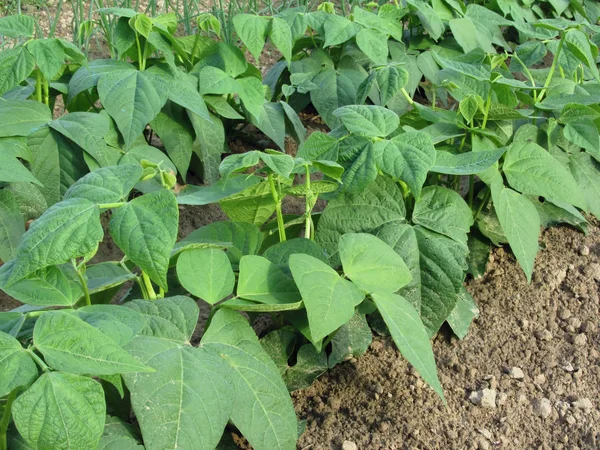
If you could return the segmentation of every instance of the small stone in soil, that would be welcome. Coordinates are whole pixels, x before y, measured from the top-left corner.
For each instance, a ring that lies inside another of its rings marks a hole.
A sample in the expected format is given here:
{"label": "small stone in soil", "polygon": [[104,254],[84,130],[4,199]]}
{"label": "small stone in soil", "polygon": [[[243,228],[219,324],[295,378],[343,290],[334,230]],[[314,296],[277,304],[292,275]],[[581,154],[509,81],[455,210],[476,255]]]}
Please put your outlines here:
{"label": "small stone in soil", "polygon": [[581,333],[573,337],[573,344],[577,346],[582,347],[586,345],[587,343],[587,336],[583,333]]}
{"label": "small stone in soil", "polygon": [[540,399],[536,399],[532,402],[533,412],[536,416],[546,418],[550,416],[552,412],[552,407],[549,399],[545,398]]}
{"label": "small stone in soil", "polygon": [[587,398],[582,398],[577,400],[572,403],[573,407],[587,412],[593,408],[593,405],[591,401]]}
{"label": "small stone in soil", "polygon": [[542,385],[543,384],[546,382],[546,376],[543,374],[539,374],[534,377],[534,384]]}
{"label": "small stone in soil", "polygon": [[544,341],[548,341],[552,340],[552,333],[548,330],[544,329],[546,330],[543,330],[536,332],[536,337],[540,340]]}
{"label": "small stone in soil", "polygon": [[354,442],[345,440],[342,445],[342,450],[358,450],[358,446]]}
{"label": "small stone in soil", "polygon": [[493,389],[481,389],[483,390],[474,391],[470,393],[469,400],[475,405],[480,406],[488,408],[496,408],[496,391]]}
{"label": "small stone in soil", "polygon": [[522,369],[518,367],[512,367],[507,372],[510,377],[514,379],[520,380],[524,378],[525,377],[524,373]]}
{"label": "small stone in soil", "polygon": [[503,393],[498,393],[497,398],[497,404],[499,405],[503,405],[506,403],[508,395],[506,393],[502,392]]}
{"label": "small stone in soil", "polygon": [[580,247],[579,252],[581,256],[587,256],[590,254],[590,250],[588,246],[583,245],[583,246]]}
{"label": "small stone in soil", "polygon": [[560,319],[565,320],[569,319],[571,316],[571,312],[570,310],[566,308],[562,308],[559,314]]}

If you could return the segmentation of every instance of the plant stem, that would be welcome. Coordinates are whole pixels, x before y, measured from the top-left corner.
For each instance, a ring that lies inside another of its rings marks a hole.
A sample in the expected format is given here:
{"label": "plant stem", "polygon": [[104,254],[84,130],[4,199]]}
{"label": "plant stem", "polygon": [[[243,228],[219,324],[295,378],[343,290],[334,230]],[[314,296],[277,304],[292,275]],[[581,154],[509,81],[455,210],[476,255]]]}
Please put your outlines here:
{"label": "plant stem", "polygon": [[473,220],[476,221],[478,217],[482,210],[486,207],[489,202],[491,195],[491,189],[488,188],[488,190],[484,196],[484,197],[475,214]]}
{"label": "plant stem", "polygon": [[414,105],[414,100],[413,100],[405,89],[406,88],[401,88],[401,91],[404,96],[410,105]]}
{"label": "plant stem", "polygon": [[40,71],[38,67],[38,70],[36,76],[36,100],[40,103],[42,103],[42,76]]}
{"label": "plant stem", "polygon": [[30,347],[26,349],[26,350],[39,367],[41,368],[43,372],[49,372],[49,368],[47,364],[33,351],[31,347]]}
{"label": "plant stem", "polygon": [[49,83],[45,78],[43,81],[43,82],[44,103],[48,106],[49,106]]}
{"label": "plant stem", "polygon": [[472,210],[474,198],[474,175],[470,175],[469,178],[469,183],[468,202],[469,206]]}
{"label": "plant stem", "polygon": [[78,269],[74,260],[72,262],[80,282],[84,293],[85,303],[86,307],[91,305],[91,300],[89,292],[87,285],[87,283],[83,275],[81,268]]}
{"label": "plant stem", "polygon": [[561,52],[566,37],[566,33],[563,33],[559,42],[557,50],[549,72],[545,82],[543,88],[538,97],[538,101],[542,101],[543,98],[552,80]]}
{"label": "plant stem", "polygon": [[157,298],[157,294],[156,294],[152,285],[151,281],[147,275],[147,274],[142,271],[142,274],[141,274],[144,286],[147,291],[149,299],[152,300],[156,300]]}
{"label": "plant stem", "polygon": [[491,86],[490,86],[487,99],[486,101],[484,117],[481,128],[483,130],[485,130],[487,123],[491,106],[492,98],[492,90]]}
{"label": "plant stem", "polygon": [[312,219],[311,215],[312,209],[312,194],[311,187],[310,170],[308,165],[305,165],[306,180],[305,182],[307,191],[305,195],[306,206],[305,209],[306,220],[305,225],[305,238],[310,239],[312,238]]}
{"label": "plant stem", "polygon": [[0,421],[0,450],[8,450],[7,441],[7,429],[11,419],[12,413],[12,404],[16,398],[16,395],[19,389],[20,388],[14,388],[9,394],[5,405],[4,410],[2,417]]}
{"label": "plant stem", "polygon": [[135,31],[135,37],[137,49],[138,57],[139,70],[143,71],[145,68],[145,63],[142,56],[142,51],[139,38],[139,34]]}
{"label": "plant stem", "polygon": [[112,203],[98,204],[99,209],[104,209],[117,208],[122,206],[126,204],[126,202],[114,202],[116,203]]}
{"label": "plant stem", "polygon": [[272,174],[268,174],[268,180],[272,197],[274,199],[277,219],[278,230],[279,234],[280,242],[286,241],[285,227],[281,205],[281,199],[278,194]]}

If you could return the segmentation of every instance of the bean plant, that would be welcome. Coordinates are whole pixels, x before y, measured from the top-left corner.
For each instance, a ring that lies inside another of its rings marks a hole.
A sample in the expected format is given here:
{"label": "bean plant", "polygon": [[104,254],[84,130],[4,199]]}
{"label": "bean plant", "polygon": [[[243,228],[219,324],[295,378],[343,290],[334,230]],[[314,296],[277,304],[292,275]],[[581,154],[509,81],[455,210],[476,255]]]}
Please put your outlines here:
{"label": "bean plant", "polygon": [[[355,5],[326,3],[269,11],[272,15],[237,14],[226,31],[218,14],[200,14],[183,36],[175,13],[151,17],[127,8],[100,8],[98,21],[86,23],[86,33],[102,35],[111,58],[87,60],[84,41],[77,46],[59,38],[34,39],[34,21],[25,15],[0,18],[4,50],[0,54],[0,222],[0,289],[23,305],[0,316],[0,449],[220,448],[238,432],[256,449],[293,449],[304,424],[297,420],[289,392],[307,387],[328,369],[368,350],[373,332],[390,335],[401,353],[445,403],[430,340],[443,328],[462,339],[479,310],[464,285],[465,278],[483,276],[491,247],[508,244],[528,281],[533,278],[541,228],[562,223],[586,231],[590,215],[600,215],[600,75],[598,71],[599,11],[595,2],[469,2],[408,0],[404,3]],[[180,236],[179,215],[189,207],[215,204],[229,217]],[[263,78],[257,66],[266,46],[282,55]],[[109,239],[122,251],[122,259],[104,262],[98,249]],[[318,130],[306,133],[301,112],[317,114]],[[247,152],[228,147],[233,140],[244,141]],[[303,211],[286,209],[292,196]]]}

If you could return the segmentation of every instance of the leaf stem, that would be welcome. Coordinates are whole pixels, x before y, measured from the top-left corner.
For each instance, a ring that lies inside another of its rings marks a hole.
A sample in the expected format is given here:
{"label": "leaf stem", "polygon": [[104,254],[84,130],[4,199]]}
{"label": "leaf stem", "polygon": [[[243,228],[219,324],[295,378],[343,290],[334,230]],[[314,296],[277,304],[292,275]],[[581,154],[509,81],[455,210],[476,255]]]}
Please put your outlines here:
{"label": "leaf stem", "polygon": [[47,106],[49,106],[49,82],[44,77],[43,82],[43,88],[44,100],[44,104]]}
{"label": "leaf stem", "polygon": [[16,398],[19,388],[17,387],[10,392],[7,399],[2,416],[0,420],[0,450],[8,450],[7,441],[7,431],[12,415],[12,404]]}
{"label": "leaf stem", "polygon": [[82,287],[84,293],[85,303],[86,307],[91,305],[91,300],[86,280],[85,279],[82,272],[82,269],[77,267],[75,260],[73,260],[72,263],[74,267]]}
{"label": "leaf stem", "polygon": [[40,71],[38,67],[38,70],[36,74],[36,100],[40,103],[42,103],[42,76]]}
{"label": "leaf stem", "polygon": [[280,242],[286,241],[285,224],[283,218],[281,199],[278,194],[272,174],[268,174],[268,180],[272,197],[274,199],[277,219],[278,230],[279,234]]}
{"label": "leaf stem", "polygon": [[150,279],[146,273],[142,271],[141,275],[145,289],[146,289],[148,296],[150,300],[155,300],[157,299],[157,295],[155,292]]}
{"label": "leaf stem", "polygon": [[567,33],[563,33],[560,40],[549,72],[545,82],[543,88],[538,97],[538,102],[542,101],[543,98],[552,80],[561,52],[562,48],[564,44]]}
{"label": "leaf stem", "polygon": [[401,91],[404,96],[410,105],[414,105],[414,100],[413,100],[405,89],[406,88],[401,88]]}
{"label": "leaf stem", "polygon": [[489,202],[491,195],[491,189],[488,188],[488,190],[484,196],[484,197],[475,214],[473,220],[476,221],[478,217],[482,210],[486,207]]}
{"label": "leaf stem", "polygon": [[306,217],[305,228],[305,238],[310,239],[312,238],[312,230],[313,226],[311,213],[312,209],[311,203],[312,195],[310,173],[309,165],[305,165],[305,173],[306,179],[305,183],[307,191],[305,197],[305,213]]}
{"label": "leaf stem", "polygon": [[26,349],[26,350],[39,367],[41,368],[43,372],[49,372],[50,369],[48,365],[33,351],[31,345],[30,347]]}
{"label": "leaf stem", "polygon": [[117,208],[122,206],[126,204],[126,202],[117,202],[113,203],[110,203],[98,204],[98,207],[101,209],[106,209]]}

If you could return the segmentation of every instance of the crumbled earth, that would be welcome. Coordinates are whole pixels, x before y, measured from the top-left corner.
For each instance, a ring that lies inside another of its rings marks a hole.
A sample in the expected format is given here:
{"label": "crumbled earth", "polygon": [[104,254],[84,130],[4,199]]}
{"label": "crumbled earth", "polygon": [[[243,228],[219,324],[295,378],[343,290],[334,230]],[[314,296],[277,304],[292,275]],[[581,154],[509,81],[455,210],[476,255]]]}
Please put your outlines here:
{"label": "crumbled earth", "polygon": [[528,284],[513,256],[505,249],[496,249],[491,256],[487,273],[482,279],[469,282],[468,287],[482,312],[463,341],[452,338],[447,330],[435,338],[434,349],[447,402],[447,408],[397,351],[389,337],[377,337],[366,355],[338,366],[307,389],[293,394],[299,418],[307,421],[306,430],[299,443],[300,449],[357,449],[361,450],[430,449],[600,449],[600,362],[599,343],[600,229],[592,225],[587,236],[568,228],[553,228],[543,233],[532,283]]}

